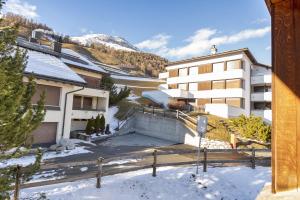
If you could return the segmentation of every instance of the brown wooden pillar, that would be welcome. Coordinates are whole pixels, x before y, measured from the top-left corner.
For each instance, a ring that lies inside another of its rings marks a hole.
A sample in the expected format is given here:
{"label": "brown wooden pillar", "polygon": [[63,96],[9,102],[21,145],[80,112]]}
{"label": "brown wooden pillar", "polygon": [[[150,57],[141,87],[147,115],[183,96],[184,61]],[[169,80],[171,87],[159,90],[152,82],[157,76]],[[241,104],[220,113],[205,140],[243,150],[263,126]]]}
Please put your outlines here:
{"label": "brown wooden pillar", "polygon": [[272,85],[272,108],[273,112],[272,143],[272,192],[278,192],[296,189],[300,189],[300,99],[300,13],[300,0],[266,0],[271,15],[272,23],[272,64],[273,68]]}

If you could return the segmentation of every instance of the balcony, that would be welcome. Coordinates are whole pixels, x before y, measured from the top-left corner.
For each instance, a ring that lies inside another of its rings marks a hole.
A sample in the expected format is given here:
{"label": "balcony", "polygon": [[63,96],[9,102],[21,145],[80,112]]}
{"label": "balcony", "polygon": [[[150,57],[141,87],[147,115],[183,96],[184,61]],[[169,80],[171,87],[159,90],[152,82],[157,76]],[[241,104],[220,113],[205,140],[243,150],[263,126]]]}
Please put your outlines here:
{"label": "balcony", "polygon": [[270,123],[272,122],[272,110],[251,110],[251,114],[255,115],[256,116],[262,117],[262,118],[265,122]]}
{"label": "balcony", "polygon": [[236,70],[227,71],[217,72],[208,73],[193,75],[185,76],[181,76],[169,78],[167,80],[167,84],[188,83],[193,82],[197,82],[214,80],[218,80],[235,79],[243,79],[245,75],[245,74],[244,70],[240,69],[236,69]]}
{"label": "balcony", "polygon": [[236,88],[232,89],[217,89],[209,90],[195,91],[191,91],[193,97],[196,98],[228,98],[233,97],[244,98],[244,89],[240,88]]}
{"label": "balcony", "polygon": [[98,114],[102,115],[100,114],[105,114],[105,110],[95,109],[75,109],[75,107],[72,111],[72,116],[71,114],[72,119],[89,119],[93,117],[96,118]]}
{"label": "balcony", "polygon": [[159,79],[165,79],[169,78],[169,72],[164,72],[159,74]]}
{"label": "balcony", "polygon": [[271,102],[272,100],[272,92],[255,92],[257,93],[252,93],[251,96],[251,101],[256,102],[261,102],[266,101]]}
{"label": "balcony", "polygon": [[165,93],[171,97],[176,98],[193,98],[193,95],[188,91],[181,89],[169,89],[167,90],[161,90]]}
{"label": "balcony", "polygon": [[251,83],[252,85],[267,84],[271,84],[272,80],[272,78],[271,74],[266,74],[268,75],[253,76],[251,78]]}

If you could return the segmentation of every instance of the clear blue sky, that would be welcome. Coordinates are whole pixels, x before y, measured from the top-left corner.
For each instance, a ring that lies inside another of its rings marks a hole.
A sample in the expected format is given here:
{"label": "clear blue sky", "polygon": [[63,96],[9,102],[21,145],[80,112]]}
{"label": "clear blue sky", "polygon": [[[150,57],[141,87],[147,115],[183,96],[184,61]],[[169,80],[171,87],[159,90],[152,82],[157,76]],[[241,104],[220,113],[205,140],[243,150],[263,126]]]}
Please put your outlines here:
{"label": "clear blue sky", "polygon": [[167,57],[172,60],[176,60],[209,53],[208,48],[212,43],[216,43],[219,51],[229,50],[239,48],[248,47],[260,62],[270,64],[271,55],[270,46],[271,42],[270,37],[270,17],[264,2],[264,0],[87,0],[83,1],[73,0],[7,0],[20,7],[14,11],[25,13],[38,21],[53,27],[55,31],[73,36],[78,36],[90,33],[102,33],[124,37],[131,43],[136,45],[145,51],[155,52]]}

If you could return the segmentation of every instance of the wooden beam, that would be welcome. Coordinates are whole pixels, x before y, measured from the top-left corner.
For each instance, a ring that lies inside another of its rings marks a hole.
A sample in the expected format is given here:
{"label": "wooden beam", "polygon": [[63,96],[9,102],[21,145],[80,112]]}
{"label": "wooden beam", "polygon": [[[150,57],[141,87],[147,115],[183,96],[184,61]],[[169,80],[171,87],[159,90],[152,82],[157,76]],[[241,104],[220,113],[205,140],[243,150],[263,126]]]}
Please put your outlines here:
{"label": "wooden beam", "polygon": [[272,192],[278,192],[291,190],[300,188],[300,102],[300,42],[300,0],[266,0],[272,19],[272,64],[273,68],[272,83],[272,113],[273,117],[272,138]]}

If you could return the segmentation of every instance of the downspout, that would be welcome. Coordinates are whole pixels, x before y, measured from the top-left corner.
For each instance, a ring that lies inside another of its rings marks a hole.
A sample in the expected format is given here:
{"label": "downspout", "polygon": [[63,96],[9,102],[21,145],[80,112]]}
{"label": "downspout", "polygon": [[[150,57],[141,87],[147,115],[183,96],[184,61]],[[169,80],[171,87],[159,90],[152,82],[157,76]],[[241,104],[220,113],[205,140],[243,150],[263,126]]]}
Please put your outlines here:
{"label": "downspout", "polygon": [[64,134],[65,119],[66,111],[66,107],[68,94],[69,94],[83,90],[85,87],[84,85],[82,88],[76,90],[70,91],[65,94],[65,100],[64,105],[63,118],[62,131],[61,138],[63,138]]}

